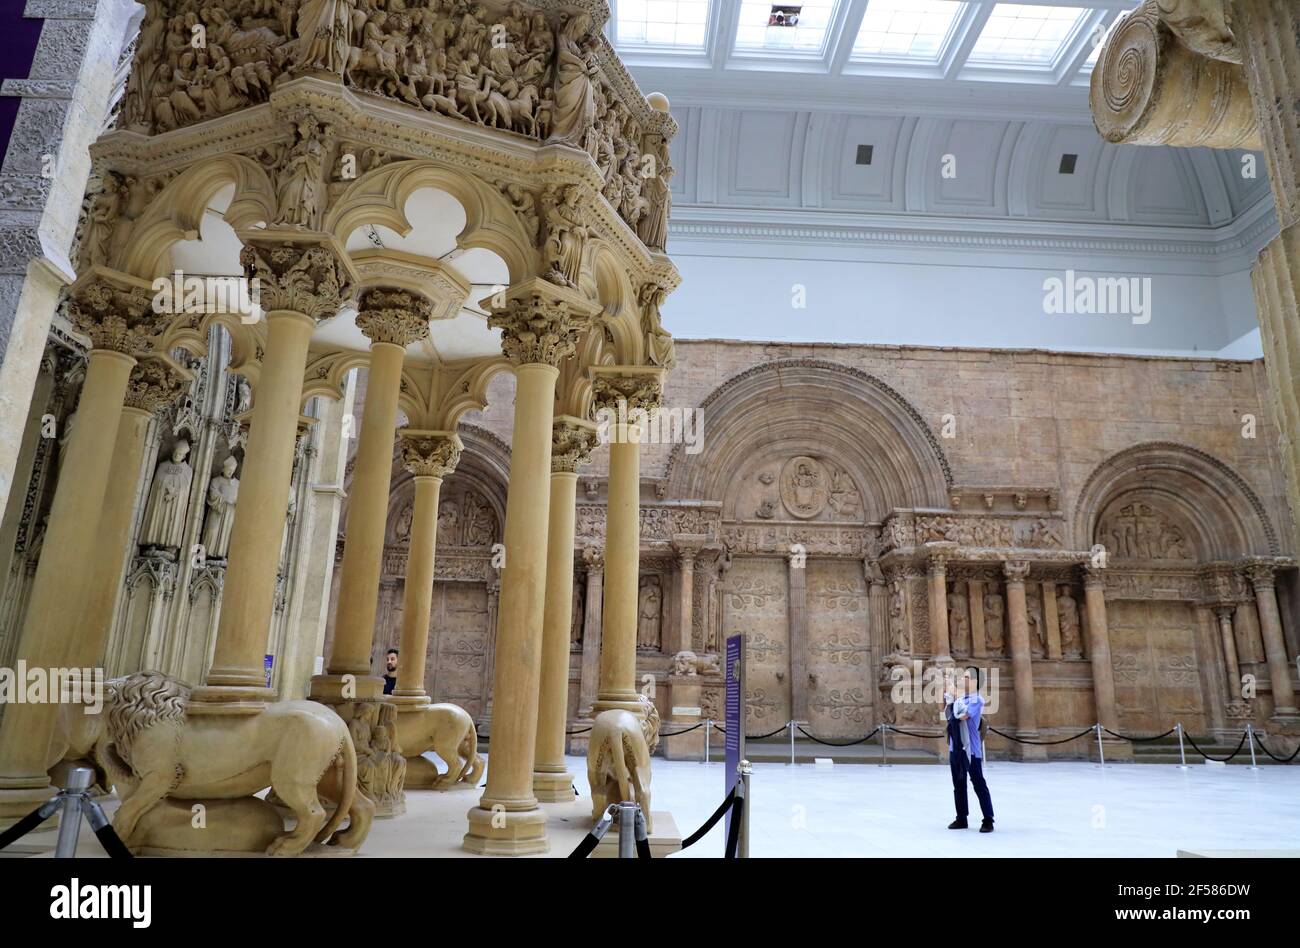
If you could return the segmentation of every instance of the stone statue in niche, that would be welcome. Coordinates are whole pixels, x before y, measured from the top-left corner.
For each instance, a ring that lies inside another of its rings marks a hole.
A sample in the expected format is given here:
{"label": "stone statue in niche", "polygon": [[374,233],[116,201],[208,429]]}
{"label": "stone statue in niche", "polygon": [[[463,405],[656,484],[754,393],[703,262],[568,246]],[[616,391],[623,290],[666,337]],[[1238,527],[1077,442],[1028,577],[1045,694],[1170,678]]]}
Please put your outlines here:
{"label": "stone statue in niche", "polygon": [[1036,587],[1031,587],[1026,590],[1025,597],[1028,629],[1031,652],[1034,657],[1044,657],[1046,653],[1046,629],[1043,614],[1041,594]]}
{"label": "stone statue in niche", "polygon": [[252,405],[252,393],[251,386],[248,380],[241,375],[237,377],[237,394],[235,410],[236,414],[242,414],[250,410]]}
{"label": "stone statue in niche", "polygon": [[323,149],[320,123],[307,117],[297,123],[297,141],[289,152],[285,166],[278,176],[277,187],[277,222],[298,226],[310,226],[314,220],[320,200],[323,183],[322,175]]}
{"label": "stone statue in niche", "polygon": [[413,521],[414,506],[413,503],[407,503],[402,509],[398,515],[394,529],[394,536],[400,542],[407,543],[409,542]]}
{"label": "stone statue in niche", "polygon": [[814,518],[826,508],[830,490],[827,474],[822,464],[812,457],[797,456],[787,461],[782,470],[780,488],[781,498],[787,510],[793,515],[802,519]]}
{"label": "stone statue in niche", "polygon": [[669,162],[669,148],[667,140],[661,135],[650,135],[647,145],[646,153],[654,157],[653,174],[647,175],[644,182],[646,209],[638,224],[638,235],[647,246],[654,250],[663,250],[666,242],[667,228],[671,205],[670,184],[674,171]]}
{"label": "stone statue in niche", "polygon": [[555,97],[549,141],[561,143],[583,148],[596,116],[596,90],[600,72],[592,55],[594,42],[591,29],[591,17],[584,13],[564,17],[555,40]]}
{"label": "stone statue in niche", "polygon": [[1080,621],[1078,607],[1069,585],[1059,586],[1057,602],[1062,653],[1065,658],[1081,658]]}
{"label": "stone statue in niche", "polygon": [[184,537],[185,517],[193,471],[186,459],[190,451],[190,443],[182,437],[176,441],[168,459],[159,464],[155,472],[140,533],[140,546],[174,550],[179,549]]}
{"label": "stone statue in niche", "polygon": [[959,581],[953,584],[952,592],[948,594],[950,644],[954,655],[970,655],[970,631],[968,598],[963,589],[964,583]]}
{"label": "stone statue in niche", "polygon": [[222,474],[211,479],[208,488],[206,502],[207,509],[201,541],[207,558],[225,559],[228,553],[239,487],[239,479],[234,476],[238,463],[235,455],[228,455],[222,465]]}
{"label": "stone statue in niche", "polygon": [[638,606],[637,644],[640,649],[658,649],[660,645],[661,615],[662,598],[658,577],[648,576],[641,579]]}
{"label": "stone statue in niche", "polygon": [[889,612],[890,648],[891,653],[896,656],[904,656],[908,654],[907,637],[905,614],[904,584],[902,580],[897,578],[892,581]]}
{"label": "stone statue in niche", "polygon": [[546,232],[544,251],[547,268],[544,279],[561,286],[576,288],[580,279],[584,246],[589,230],[582,222],[579,208],[580,192],[576,186],[548,189],[542,199],[544,225]]}
{"label": "stone statue in niche", "polygon": [[983,605],[985,616],[985,632],[986,646],[990,654],[1001,655],[1004,649],[1004,629],[1005,607],[1002,596],[997,591],[990,591],[985,595]]}
{"label": "stone statue in niche", "polygon": [[572,601],[571,620],[571,646],[576,648],[581,645],[583,639],[585,615],[585,582],[580,579],[575,579]]}

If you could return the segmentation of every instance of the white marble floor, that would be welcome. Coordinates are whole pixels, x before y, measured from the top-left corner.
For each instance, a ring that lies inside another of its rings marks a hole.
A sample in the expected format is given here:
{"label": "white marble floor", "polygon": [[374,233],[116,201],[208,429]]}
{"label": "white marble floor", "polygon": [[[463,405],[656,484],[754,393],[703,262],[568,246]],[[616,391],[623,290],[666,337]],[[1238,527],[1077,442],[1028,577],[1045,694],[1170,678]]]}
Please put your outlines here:
{"label": "white marble floor", "polygon": [[[1178,850],[1300,850],[1300,766],[1194,766],[1184,771],[1171,765],[1119,764],[1101,767],[1085,762],[1023,763],[994,761],[985,768],[996,816],[996,832],[978,834],[978,802],[970,791],[971,830],[950,832],[946,827],[955,815],[948,767],[847,765],[819,768],[814,765],[755,764],[750,857],[952,856],[959,855],[1077,857],[1174,857]],[[685,836],[701,825],[722,797],[723,765],[654,759],[654,808],[670,809]],[[697,844],[672,858],[717,857],[725,844],[720,826]]]}

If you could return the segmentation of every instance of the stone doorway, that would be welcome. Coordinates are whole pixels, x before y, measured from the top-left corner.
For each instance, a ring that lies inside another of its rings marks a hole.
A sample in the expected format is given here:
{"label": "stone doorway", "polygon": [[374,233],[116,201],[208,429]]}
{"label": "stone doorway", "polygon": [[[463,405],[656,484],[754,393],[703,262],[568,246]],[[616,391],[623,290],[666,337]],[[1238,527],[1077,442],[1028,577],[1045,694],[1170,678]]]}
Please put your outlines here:
{"label": "stone doorway", "polygon": [[1201,734],[1208,732],[1196,637],[1197,616],[1193,605],[1185,601],[1117,601],[1108,603],[1108,609],[1117,706],[1121,725],[1128,733],[1147,734],[1163,732],[1180,720],[1188,733]]}
{"label": "stone doorway", "polygon": [[478,721],[486,715],[490,682],[488,678],[489,632],[489,608],[487,585],[481,582],[441,581],[435,583],[430,622],[430,643],[426,665],[425,686],[434,701],[456,703]]}
{"label": "stone doorway", "polygon": [[810,559],[807,564],[808,633],[807,637],[806,674],[803,681],[794,680],[791,687],[807,691],[803,697],[796,694],[795,707],[806,707],[810,732],[820,737],[847,739],[861,737],[874,726],[875,718],[869,620],[869,590],[860,560]]}

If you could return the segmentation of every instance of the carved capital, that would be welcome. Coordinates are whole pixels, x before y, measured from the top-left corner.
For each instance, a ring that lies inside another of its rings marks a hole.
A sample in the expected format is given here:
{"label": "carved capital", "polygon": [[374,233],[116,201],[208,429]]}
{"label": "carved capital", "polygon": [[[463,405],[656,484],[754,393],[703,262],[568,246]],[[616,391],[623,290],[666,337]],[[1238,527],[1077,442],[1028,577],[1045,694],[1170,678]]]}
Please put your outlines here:
{"label": "carved capital", "polygon": [[333,318],[352,293],[351,276],[336,254],[328,246],[287,241],[245,243],[239,258],[262,311],[267,313],[279,310],[300,312],[319,322]]}
{"label": "carved capital", "polygon": [[1257,593],[1267,589],[1271,590],[1275,584],[1275,566],[1270,563],[1257,562],[1249,565],[1245,568],[1244,573]]}
{"label": "carved capital", "polygon": [[553,422],[553,435],[551,469],[553,473],[561,472],[576,473],[577,467],[587,461],[598,440],[596,428],[593,424],[571,416],[560,416]]}
{"label": "carved capital", "polygon": [[179,399],[187,390],[193,374],[162,356],[154,356],[141,360],[132,368],[123,406],[151,413]]}
{"label": "carved capital", "polygon": [[604,567],[604,553],[603,549],[593,546],[585,546],[582,551],[582,556],[584,564],[588,572],[601,572]]}
{"label": "carved capital", "polygon": [[388,343],[404,347],[429,335],[429,322],[432,312],[432,303],[420,294],[402,289],[376,288],[365,291],[361,296],[356,321],[357,328],[374,343]]}
{"label": "carved capital", "polygon": [[946,574],[948,555],[944,553],[933,553],[929,556],[928,563],[928,571],[930,576],[944,577]]}
{"label": "carved capital", "polygon": [[1030,569],[1030,563],[1022,561],[1007,561],[1003,563],[1003,569],[1004,575],[1008,584],[1023,584],[1028,576]]}
{"label": "carved capital", "polygon": [[1093,566],[1085,566],[1083,569],[1083,583],[1086,588],[1099,588],[1104,590],[1106,585],[1106,574],[1104,568]]}
{"label": "carved capital", "polygon": [[655,411],[662,405],[662,370],[654,367],[601,367],[592,371],[594,405],[597,411],[612,414],[615,422],[625,422],[629,413],[635,411]]}
{"label": "carved capital", "polygon": [[83,284],[72,287],[68,307],[69,316],[80,331],[90,337],[93,347],[137,356],[150,352],[157,338],[167,326],[169,315],[153,304],[153,298],[144,285],[125,279],[114,279],[110,277],[92,277]]}
{"label": "carved capital", "polygon": [[399,432],[404,468],[417,477],[445,477],[456,468],[464,446],[458,435],[453,432],[401,429]]}
{"label": "carved capital", "polygon": [[539,363],[557,367],[575,352],[579,336],[587,328],[595,306],[573,295],[564,295],[544,290],[536,284],[542,281],[532,281],[531,285],[509,295],[504,305],[494,310],[488,317],[488,327],[502,329],[501,344],[504,355],[518,365]]}

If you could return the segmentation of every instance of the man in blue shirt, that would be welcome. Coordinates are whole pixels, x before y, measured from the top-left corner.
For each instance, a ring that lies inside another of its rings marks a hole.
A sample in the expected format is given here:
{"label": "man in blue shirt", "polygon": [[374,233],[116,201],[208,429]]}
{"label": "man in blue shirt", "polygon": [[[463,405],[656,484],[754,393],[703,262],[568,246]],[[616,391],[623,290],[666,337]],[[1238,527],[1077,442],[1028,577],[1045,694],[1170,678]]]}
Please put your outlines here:
{"label": "man in blue shirt", "polygon": [[959,693],[956,685],[950,679],[945,695],[945,717],[947,724],[948,745],[957,818],[949,825],[948,829],[966,829],[969,812],[966,781],[968,773],[978,799],[982,815],[981,833],[993,832],[994,816],[990,794],[982,772],[983,750],[980,729],[984,701],[978,690],[978,668],[966,669],[962,676],[963,693]]}

